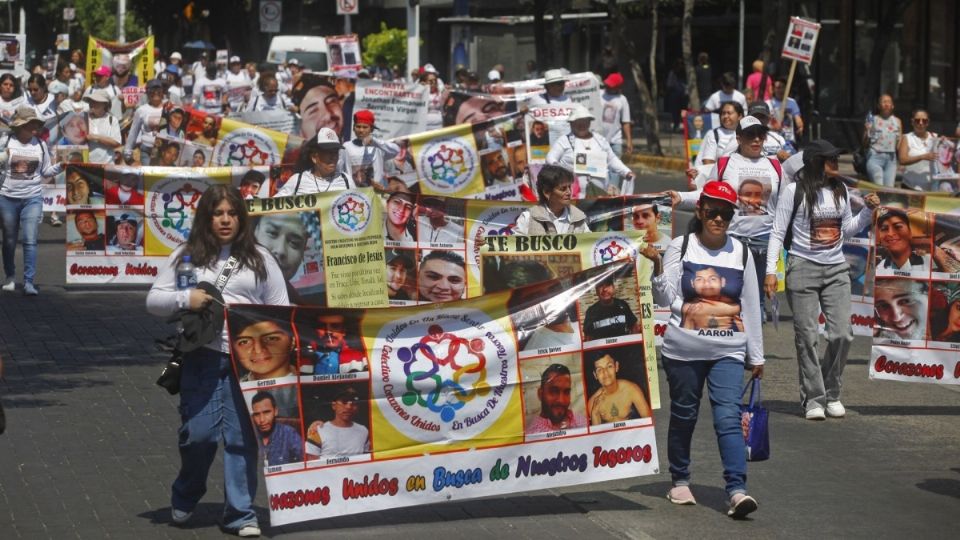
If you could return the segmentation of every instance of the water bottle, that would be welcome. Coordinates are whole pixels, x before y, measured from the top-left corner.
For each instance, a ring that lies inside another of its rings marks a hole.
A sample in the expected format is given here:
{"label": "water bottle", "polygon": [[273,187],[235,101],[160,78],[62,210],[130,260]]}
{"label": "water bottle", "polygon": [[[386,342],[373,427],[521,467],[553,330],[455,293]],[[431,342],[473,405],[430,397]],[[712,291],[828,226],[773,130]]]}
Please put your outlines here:
{"label": "water bottle", "polygon": [[197,278],[196,269],[191,261],[191,257],[185,254],[176,269],[176,286],[178,290],[194,289],[197,285]]}

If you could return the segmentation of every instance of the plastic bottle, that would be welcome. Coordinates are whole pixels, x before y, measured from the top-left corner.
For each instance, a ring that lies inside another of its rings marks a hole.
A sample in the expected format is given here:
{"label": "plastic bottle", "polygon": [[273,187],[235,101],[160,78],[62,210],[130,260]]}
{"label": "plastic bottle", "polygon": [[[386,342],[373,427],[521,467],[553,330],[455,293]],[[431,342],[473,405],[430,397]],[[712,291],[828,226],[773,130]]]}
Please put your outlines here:
{"label": "plastic bottle", "polygon": [[191,257],[185,254],[176,269],[176,286],[178,290],[194,289],[197,285],[197,278],[196,269],[191,261]]}

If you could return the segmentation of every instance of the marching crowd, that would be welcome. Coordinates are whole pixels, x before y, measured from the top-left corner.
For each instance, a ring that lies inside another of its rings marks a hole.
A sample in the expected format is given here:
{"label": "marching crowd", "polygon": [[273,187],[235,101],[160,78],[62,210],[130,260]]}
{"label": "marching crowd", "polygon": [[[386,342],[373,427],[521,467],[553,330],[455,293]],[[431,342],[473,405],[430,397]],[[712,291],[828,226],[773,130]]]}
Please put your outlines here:
{"label": "marching crowd", "polygon": [[[708,387],[732,517],[741,518],[757,509],[757,501],[747,493],[745,452],[739,407],[745,365],[756,379],[764,374],[762,327],[765,306],[777,293],[776,263],[782,246],[790,254],[786,274],[787,298],[794,312],[802,416],[811,420],[843,417],[842,375],[850,342],[850,280],[842,250],[843,239],[869,226],[879,202],[874,194],[855,202],[837,172],[838,149],[825,140],[798,145],[805,126],[796,102],[784,95],[784,80],[772,81],[769,98],[749,100],[724,75],[720,90],[708,97],[703,109],[719,112],[721,126],[702,134],[703,146],[690,172],[691,191],[668,193],[675,205],[695,211],[690,232],[673,239],[662,254],[651,244],[641,252],[654,266],[654,300],[671,311],[662,353],[671,398],[667,453],[673,485],[667,497],[676,504],[696,504],[690,488],[690,447],[705,383]],[[219,115],[251,111],[289,110],[308,124],[297,170],[277,196],[344,190],[367,182],[351,176],[351,161],[373,160],[374,180],[388,190],[408,191],[387,181],[399,145],[372,137],[377,122],[371,110],[352,110],[341,99],[334,76],[312,86],[303,84],[307,75],[295,60],[267,71],[234,55],[222,67],[203,56],[187,67],[177,51],[156,62],[157,78],[146,82],[142,101],[125,99],[123,89],[140,85],[128,55],[116,54],[109,65],[95,66],[92,81],[85,80],[83,54],[77,51],[59,61],[51,78],[40,69],[23,80],[8,74],[0,76],[0,118],[8,127],[0,202],[3,233],[4,291],[14,289],[14,250],[22,233],[25,294],[37,295],[34,280],[42,179],[61,172],[42,133],[46,121],[70,113],[84,113],[88,162],[140,165],[171,164],[157,140],[184,138],[187,107]],[[185,357],[181,386],[180,472],[172,488],[172,520],[186,524],[205,491],[206,478],[220,440],[224,442],[225,493],[224,528],[243,536],[260,535],[253,500],[257,489],[257,444],[229,361],[230,345],[224,333]],[[217,185],[201,195],[189,240],[169,257],[146,300],[150,312],[166,316],[182,310],[201,312],[221,303],[286,304],[290,301],[276,254],[257,243],[240,189]],[[633,151],[629,104],[620,92],[624,77],[615,72],[605,74],[602,121],[581,105],[572,105],[568,134],[552,142],[535,183],[538,204],[519,217],[516,230],[522,234],[589,232],[589,219],[571,203],[576,198],[614,193],[635,193],[636,177],[621,159]],[[875,182],[892,185],[898,164],[922,176],[921,165],[937,158],[925,110],[913,114],[914,131],[904,136],[889,96],[883,96],[866,127],[867,167]],[[429,63],[410,75],[430,87],[432,127],[440,127],[446,83]],[[563,69],[544,72],[544,91],[527,100],[526,107],[568,103]],[[202,281],[221,284],[218,290],[176,288],[174,268],[189,255]],[[480,89],[477,73],[457,71],[451,89]],[[396,80],[400,74],[379,64],[357,76]],[[818,354],[818,304],[826,317],[826,354]],[[487,83],[503,80],[502,68],[488,72]],[[247,95],[228,92],[237,85],[251,88]],[[412,206],[416,199],[397,197],[399,206]],[[929,178],[909,181],[929,190]],[[323,91],[308,102],[307,94],[316,87]],[[784,102],[787,113],[781,120],[776,113]]]}

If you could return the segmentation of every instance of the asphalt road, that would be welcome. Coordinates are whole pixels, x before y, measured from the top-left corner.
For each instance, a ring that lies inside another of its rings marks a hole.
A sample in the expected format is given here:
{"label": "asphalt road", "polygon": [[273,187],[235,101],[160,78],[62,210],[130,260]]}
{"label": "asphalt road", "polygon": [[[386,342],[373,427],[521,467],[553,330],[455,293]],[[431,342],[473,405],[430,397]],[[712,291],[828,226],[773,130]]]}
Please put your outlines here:
{"label": "asphalt road", "polygon": [[[666,501],[666,408],[655,413],[661,474],[575,487],[350,516],[270,529],[263,483],[257,501],[265,536],[291,538],[379,538],[386,537],[467,538],[839,538],[955,538],[960,496],[960,393],[953,387],[868,380],[869,340],[856,338],[844,378],[845,419],[814,423],[801,418],[798,400],[797,371],[789,311],[785,309],[780,327],[763,327],[768,361],[764,386],[765,403],[771,411],[772,460],[749,465],[749,488],[761,506],[750,520],[735,522],[726,517],[720,464],[708,406],[705,402],[693,445],[693,489],[700,505],[680,508]],[[214,463],[208,492],[190,526],[181,530],[169,524],[169,486],[178,467],[176,401],[153,384],[165,359],[152,350],[152,339],[169,333],[163,324],[144,312],[144,291],[68,291],[63,288],[63,230],[42,226],[38,298],[25,298],[18,292],[0,294],[0,351],[7,365],[0,391],[8,420],[7,434],[0,436],[0,538],[219,538],[216,523],[222,500],[221,462]],[[640,178],[638,191],[656,191],[679,179],[669,176]],[[661,375],[660,388],[666,397],[667,387]]]}

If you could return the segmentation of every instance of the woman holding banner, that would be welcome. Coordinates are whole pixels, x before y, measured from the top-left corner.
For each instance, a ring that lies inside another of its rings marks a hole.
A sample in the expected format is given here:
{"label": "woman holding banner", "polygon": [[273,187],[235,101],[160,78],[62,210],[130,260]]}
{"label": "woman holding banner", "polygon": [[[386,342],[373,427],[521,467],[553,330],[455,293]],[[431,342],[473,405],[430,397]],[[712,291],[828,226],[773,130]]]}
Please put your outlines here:
{"label": "woman holding banner", "polygon": [[525,211],[518,216],[514,233],[520,235],[569,234],[590,232],[586,215],[578,208],[572,205],[572,184],[574,180],[571,171],[556,165],[544,165],[538,174],[536,183],[539,199],[538,205]]}
{"label": "woman holding banner", "polygon": [[[172,488],[172,521],[181,526],[188,521],[205,491],[208,472],[215,458],[218,441],[224,442],[224,490],[226,498],[222,521],[224,528],[242,537],[259,536],[260,532],[253,503],[257,486],[258,447],[246,411],[246,407],[230,361],[227,331],[224,326],[209,343],[184,355],[181,376],[180,408],[182,421],[179,446],[182,466]],[[147,297],[147,310],[154,315],[167,316],[178,311],[202,312],[209,309],[219,310],[207,289],[178,290],[175,282],[176,268],[187,255],[197,267],[197,280],[207,285],[225,281],[219,288],[225,303],[288,305],[288,298],[282,274],[273,256],[265,249],[257,245],[245,204],[238,190],[233,186],[215,185],[208,188],[200,198],[188,241],[168,257]]]}
{"label": "woman holding banner", "polygon": [[[803,167],[797,176],[798,182],[786,185],[779,200],[767,248],[765,290],[767,297],[773,300],[777,290],[776,263],[782,247],[788,249],[786,276],[787,296],[793,313],[799,368],[801,405],[807,420],[823,420],[828,416],[837,418],[845,416],[845,410],[840,400],[841,380],[853,334],[851,322],[851,289],[848,264],[843,253],[843,237],[853,237],[872,223],[872,209],[879,205],[879,198],[874,192],[864,196],[865,205],[855,217],[852,213],[847,188],[841,179],[827,170],[836,170],[836,161],[840,151],[826,140],[816,140],[807,145],[803,152]],[[822,360],[818,353],[819,318],[821,310],[825,318],[827,347]]]}
{"label": "woman holding banner", "polygon": [[[634,191],[634,182],[636,175],[620,159],[603,136],[593,132],[589,127],[594,117],[584,105],[574,104],[571,109],[568,119],[571,131],[553,143],[546,157],[546,163],[553,165],[559,165],[573,172],[576,178],[573,188],[573,197],[578,199],[622,193],[631,195]],[[623,181],[620,187],[608,185],[608,171],[619,174]]]}
{"label": "woman holding banner", "polygon": [[752,370],[752,378],[762,378],[764,354],[760,321],[759,289],[751,252],[747,246],[726,233],[735,214],[738,196],[727,182],[711,181],[705,184],[696,206],[695,218],[691,221],[690,234],[673,239],[661,259],[655,246],[648,245],[640,252],[654,263],[653,294],[656,305],[671,306],[671,314],[662,349],[662,362],[670,388],[670,421],[667,435],[669,464],[673,485],[666,497],[675,504],[694,505],[696,501],[690,489],[690,460],[691,440],[698,416],[703,387],[707,384],[729,501],[728,515],[736,519],[742,518],[757,509],[757,503],[746,491],[746,452],[739,407],[745,360]]}

